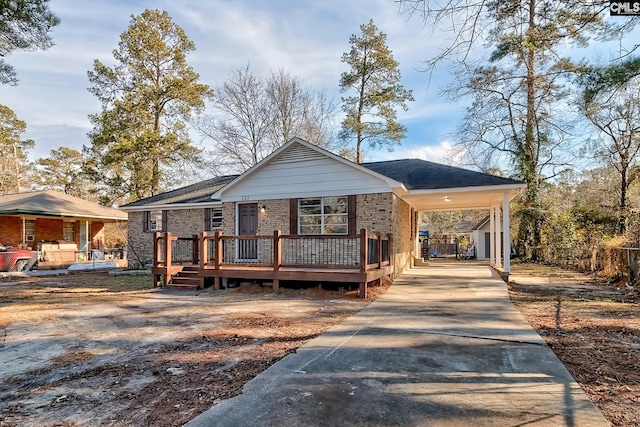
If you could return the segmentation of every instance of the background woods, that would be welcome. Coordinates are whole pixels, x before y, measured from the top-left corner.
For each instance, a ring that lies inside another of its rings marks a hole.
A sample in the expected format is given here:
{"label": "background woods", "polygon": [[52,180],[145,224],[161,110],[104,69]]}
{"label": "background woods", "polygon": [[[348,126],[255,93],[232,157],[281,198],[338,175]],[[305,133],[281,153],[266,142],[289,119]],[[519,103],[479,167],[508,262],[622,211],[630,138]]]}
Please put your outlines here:
{"label": "background woods", "polygon": [[[87,74],[87,85],[98,104],[89,118],[91,127],[83,150],[66,145],[46,147],[49,154],[35,159],[34,140],[24,137],[29,124],[9,106],[0,106],[0,195],[49,188],[110,206],[114,206],[218,175],[245,172],[295,135],[361,163],[376,150],[399,148],[407,133],[408,106],[428,84],[436,67],[445,67],[455,80],[442,88],[442,97],[466,107],[451,140],[450,163],[521,180],[528,186],[515,203],[512,228],[515,247],[520,258],[618,274],[630,275],[623,247],[640,247],[640,167],[638,161],[640,149],[640,60],[631,34],[638,19],[634,17],[611,19],[607,2],[553,2],[534,0],[515,2],[462,2],[456,6],[423,0],[400,1],[402,19],[423,21],[438,37],[449,41],[440,54],[429,57],[418,49],[410,53],[427,67],[419,86],[409,87],[393,49],[389,22],[381,22],[381,30],[368,19],[330,53],[336,68],[326,67],[321,71],[332,75],[333,87],[319,88],[313,72],[300,77],[282,65],[259,73],[253,64],[231,70],[219,81],[204,81],[196,69],[215,48],[196,45],[167,11],[147,10],[131,16],[110,56],[98,55]],[[16,86],[19,73],[8,64],[12,52],[51,49],[54,41],[52,30],[62,25],[44,0],[2,3],[2,33],[11,41],[0,54],[0,84]],[[609,58],[586,49],[582,57],[572,56],[573,49],[591,45],[602,46]],[[412,114],[425,123],[431,112],[420,110]],[[459,22],[452,34],[447,22]]]}

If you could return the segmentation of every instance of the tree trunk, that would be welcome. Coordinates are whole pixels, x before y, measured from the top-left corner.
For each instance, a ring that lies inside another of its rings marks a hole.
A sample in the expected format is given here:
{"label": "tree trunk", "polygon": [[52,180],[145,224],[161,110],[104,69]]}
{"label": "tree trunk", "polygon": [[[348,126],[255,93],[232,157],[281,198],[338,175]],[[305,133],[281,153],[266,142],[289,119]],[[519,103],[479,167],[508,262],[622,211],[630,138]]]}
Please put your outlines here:
{"label": "tree trunk", "polygon": [[13,155],[15,178],[15,183],[16,193],[20,193],[21,189],[20,184],[20,168],[18,154],[18,148],[16,143],[14,143],[13,146]]}
{"label": "tree trunk", "polygon": [[[529,47],[526,51],[526,58],[527,74],[526,78],[527,96],[527,105],[525,139],[522,156],[523,168],[523,178],[527,185],[527,193],[525,197],[524,206],[526,213],[522,219],[524,223],[521,228],[526,234],[522,236],[525,243],[525,252],[528,259],[536,260],[540,259],[539,249],[541,238],[540,230],[541,222],[539,207],[539,186],[537,168],[537,145],[536,124],[537,120],[535,111],[536,89],[535,47]],[[529,0],[529,13],[528,32],[532,32],[536,29],[535,16],[535,0]]]}

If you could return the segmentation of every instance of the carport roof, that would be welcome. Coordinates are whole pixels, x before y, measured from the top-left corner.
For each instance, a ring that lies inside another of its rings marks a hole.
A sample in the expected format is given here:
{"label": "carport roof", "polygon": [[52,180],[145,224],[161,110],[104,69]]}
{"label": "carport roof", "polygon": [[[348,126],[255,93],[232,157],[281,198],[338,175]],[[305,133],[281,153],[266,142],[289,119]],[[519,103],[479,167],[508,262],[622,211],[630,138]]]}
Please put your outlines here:
{"label": "carport roof", "polygon": [[419,159],[402,159],[397,160],[367,163],[360,164],[362,166],[403,183],[408,190],[429,190],[453,188],[521,184],[521,182],[512,179],[500,177],[452,166],[445,165]]}

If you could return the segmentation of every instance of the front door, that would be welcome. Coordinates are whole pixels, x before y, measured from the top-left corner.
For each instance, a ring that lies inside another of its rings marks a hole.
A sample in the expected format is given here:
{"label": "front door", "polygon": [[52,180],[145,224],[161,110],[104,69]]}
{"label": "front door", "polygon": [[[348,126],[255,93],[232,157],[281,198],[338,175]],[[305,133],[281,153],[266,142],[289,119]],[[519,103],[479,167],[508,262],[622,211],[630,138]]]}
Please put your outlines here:
{"label": "front door", "polygon": [[[258,223],[258,206],[255,202],[250,204],[240,204],[238,210],[238,234],[242,236],[253,236],[257,235]],[[257,260],[257,240],[253,239],[249,240],[245,239],[239,239],[238,244],[238,258],[245,260]]]}

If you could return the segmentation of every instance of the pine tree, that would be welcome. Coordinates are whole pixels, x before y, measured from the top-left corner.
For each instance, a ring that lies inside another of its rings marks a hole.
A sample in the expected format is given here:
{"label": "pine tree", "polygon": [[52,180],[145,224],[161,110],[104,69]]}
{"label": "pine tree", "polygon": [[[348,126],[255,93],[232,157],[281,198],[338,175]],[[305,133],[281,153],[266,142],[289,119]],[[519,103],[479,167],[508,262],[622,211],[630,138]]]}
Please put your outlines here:
{"label": "pine tree", "polygon": [[407,111],[407,101],[413,101],[412,92],[404,88],[400,83],[401,76],[398,65],[386,43],[386,34],[379,32],[372,20],[367,24],[361,25],[361,36],[352,35],[350,38],[351,50],[342,56],[342,61],[350,66],[350,70],[341,74],[340,83],[340,92],[355,91],[355,95],[341,98],[346,116],[342,123],[340,139],[346,142],[351,141],[355,138],[355,157],[357,164],[362,162],[363,143],[367,141],[370,148],[375,149],[385,145],[391,151],[396,144],[405,137],[406,128],[397,121],[396,106]]}

